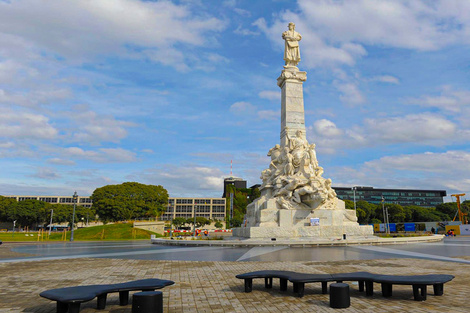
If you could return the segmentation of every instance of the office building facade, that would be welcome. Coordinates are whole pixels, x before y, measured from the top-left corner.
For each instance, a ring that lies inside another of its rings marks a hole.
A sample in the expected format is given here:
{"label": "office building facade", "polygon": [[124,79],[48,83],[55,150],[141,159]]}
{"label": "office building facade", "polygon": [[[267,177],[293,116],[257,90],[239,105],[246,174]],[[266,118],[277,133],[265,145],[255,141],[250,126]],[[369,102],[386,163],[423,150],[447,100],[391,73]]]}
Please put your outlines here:
{"label": "office building facade", "polygon": [[414,205],[424,207],[433,207],[444,202],[443,199],[447,194],[445,190],[428,190],[406,189],[382,189],[370,187],[357,186],[355,187],[331,187],[336,191],[338,199],[354,201],[354,196],[356,201],[364,200],[370,203],[379,204],[382,202],[382,197],[384,198],[384,202],[397,204],[404,206]]}
{"label": "office building facade", "polygon": [[222,197],[226,197],[230,196],[227,193],[227,187],[228,185],[232,185],[236,188],[242,188],[246,189],[247,187],[247,181],[237,177],[229,177],[224,179],[224,189]]}
{"label": "office building facade", "polygon": [[177,217],[188,218],[194,218],[194,213],[198,217],[204,217],[208,219],[223,221],[226,217],[226,202],[225,198],[168,198],[168,207],[165,213],[161,216],[160,220],[171,220]]}
{"label": "office building facade", "polygon": [[[57,204],[74,205],[73,196],[30,196],[8,195],[4,198],[9,198],[17,200],[15,201],[33,200],[37,200],[45,202],[52,204]],[[92,199],[88,196],[78,196],[77,201],[77,205],[89,208],[93,207],[92,206]]]}

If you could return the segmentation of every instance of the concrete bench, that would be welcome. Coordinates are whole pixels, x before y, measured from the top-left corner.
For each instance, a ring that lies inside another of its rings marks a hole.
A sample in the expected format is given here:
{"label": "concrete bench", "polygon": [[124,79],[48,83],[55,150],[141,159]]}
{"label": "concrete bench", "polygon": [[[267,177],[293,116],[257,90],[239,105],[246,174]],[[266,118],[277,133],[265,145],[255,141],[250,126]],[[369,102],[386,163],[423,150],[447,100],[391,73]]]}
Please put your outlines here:
{"label": "concrete bench", "polygon": [[153,291],[174,284],[174,282],[169,280],[153,279],[144,279],[124,283],[100,285],[96,285],[78,286],[61,288],[48,290],[40,293],[40,296],[57,302],[57,313],[63,313],[67,312],[72,313],[78,313],[80,309],[80,304],[92,300],[97,296],[97,309],[105,309],[107,294],[112,293],[119,292],[120,305],[127,305],[129,300],[129,291]]}
{"label": "concrete bench", "polygon": [[310,274],[287,271],[266,270],[268,271],[259,271],[236,275],[237,278],[245,280],[245,292],[252,292],[252,280],[255,278],[265,278],[265,288],[272,288],[272,278],[280,278],[281,291],[287,290],[287,281],[293,282],[294,293],[298,296],[303,297],[306,283],[311,283],[322,282],[322,294],[328,293],[328,282],[334,282],[341,283],[345,281],[358,281],[359,291],[364,291],[364,286],[367,296],[373,296],[373,283],[382,283],[382,293],[384,297],[390,297],[392,294],[392,285],[412,285],[415,300],[420,301],[426,300],[426,285],[433,285],[434,289],[434,294],[438,296],[443,294],[443,284],[453,279],[453,275],[438,274],[428,275],[412,275],[408,276],[388,275],[383,275],[366,272],[339,273],[333,274]]}

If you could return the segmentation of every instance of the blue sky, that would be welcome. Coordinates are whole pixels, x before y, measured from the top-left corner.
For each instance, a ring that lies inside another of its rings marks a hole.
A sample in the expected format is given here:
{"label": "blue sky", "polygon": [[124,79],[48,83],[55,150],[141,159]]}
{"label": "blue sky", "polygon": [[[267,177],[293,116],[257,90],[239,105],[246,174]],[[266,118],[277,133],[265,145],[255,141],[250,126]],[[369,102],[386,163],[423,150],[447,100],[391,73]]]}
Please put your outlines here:
{"label": "blue sky", "polygon": [[172,196],[221,196],[223,177],[229,176],[232,159],[234,175],[247,179],[249,185],[260,183],[259,173],[270,164],[265,153],[280,140],[280,91],[275,82],[283,67],[283,41],[280,36],[290,22],[296,23],[296,29],[302,36],[300,69],[307,71],[308,79],[304,84],[307,136],[310,142],[316,142],[318,159],[335,186],[359,185],[386,188],[425,188],[470,193],[470,2],[457,0],[427,1],[315,0],[281,1],[162,1],[106,0],[80,1],[0,0],[0,194],[70,195],[76,190],[81,196],[90,195],[96,187],[128,181],[163,185]]}

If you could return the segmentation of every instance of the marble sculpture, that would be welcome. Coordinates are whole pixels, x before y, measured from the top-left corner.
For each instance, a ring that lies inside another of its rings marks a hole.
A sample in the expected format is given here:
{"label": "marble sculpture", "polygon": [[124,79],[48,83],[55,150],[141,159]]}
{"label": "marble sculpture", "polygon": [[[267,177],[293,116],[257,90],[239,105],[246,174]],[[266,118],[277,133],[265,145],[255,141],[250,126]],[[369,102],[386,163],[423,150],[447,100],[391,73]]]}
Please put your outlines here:
{"label": "marble sculpture", "polygon": [[[281,130],[280,143],[271,148],[267,154],[271,159],[269,167],[261,172],[262,184],[260,188],[261,196],[248,206],[245,222],[242,227],[234,229],[233,235],[237,237],[254,238],[267,238],[328,237],[341,236],[345,234],[352,236],[368,236],[373,234],[372,226],[360,226],[357,222],[355,210],[346,210],[343,201],[338,199],[335,192],[331,187],[332,181],[323,177],[323,170],[317,159],[314,143],[309,143],[306,138],[304,116],[303,89],[302,85],[306,78],[306,72],[300,71],[297,67],[300,60],[299,42],[302,37],[295,29],[295,23],[289,23],[288,28],[281,36],[285,41],[284,59],[286,63],[277,83],[281,90]],[[311,218],[316,218],[320,221],[319,226],[311,226]]]}

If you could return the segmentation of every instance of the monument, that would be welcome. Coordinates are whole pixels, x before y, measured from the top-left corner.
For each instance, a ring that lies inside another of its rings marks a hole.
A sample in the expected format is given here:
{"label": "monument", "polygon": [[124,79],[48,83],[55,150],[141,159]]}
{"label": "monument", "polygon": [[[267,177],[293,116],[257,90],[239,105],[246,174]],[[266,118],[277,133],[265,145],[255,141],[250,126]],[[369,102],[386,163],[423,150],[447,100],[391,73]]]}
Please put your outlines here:
{"label": "monument", "polygon": [[283,33],[282,37],[285,41],[284,57],[285,65],[277,81],[277,85],[281,88],[281,124],[280,143],[271,148],[267,154],[271,159],[269,167],[261,172],[262,184],[260,188],[261,196],[248,205],[245,222],[242,226],[233,230],[233,237],[262,239],[263,238],[295,239],[310,238],[329,238],[340,237],[345,234],[349,237],[365,237],[374,235],[372,226],[358,224],[355,211],[345,209],[345,203],[336,197],[336,193],[331,186],[332,181],[322,177],[323,169],[319,164],[316,157],[315,144],[307,142],[305,125],[303,91],[303,82],[307,80],[306,72],[300,71],[297,65],[301,61],[299,43],[303,37],[295,31],[295,23],[289,23],[288,30]]}

